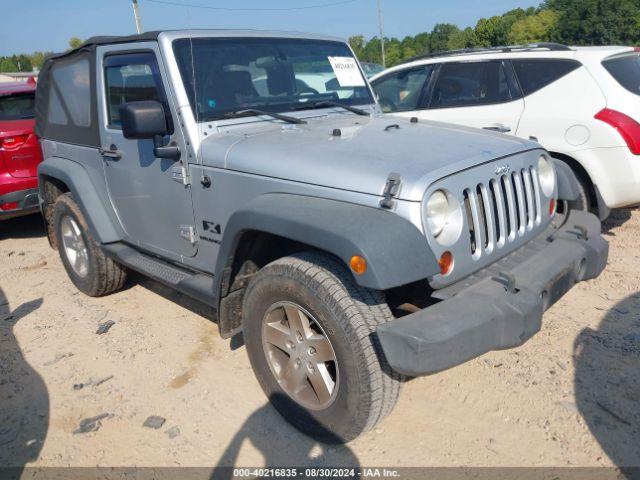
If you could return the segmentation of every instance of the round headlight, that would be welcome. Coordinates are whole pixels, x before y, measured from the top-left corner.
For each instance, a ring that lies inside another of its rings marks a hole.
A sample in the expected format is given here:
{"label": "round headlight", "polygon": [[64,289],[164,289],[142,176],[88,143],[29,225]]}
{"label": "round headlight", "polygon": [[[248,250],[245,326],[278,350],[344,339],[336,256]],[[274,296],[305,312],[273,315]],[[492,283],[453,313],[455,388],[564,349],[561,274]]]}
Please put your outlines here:
{"label": "round headlight", "polygon": [[547,197],[551,197],[554,193],[555,190],[556,180],[554,168],[549,160],[544,156],[540,156],[538,163],[538,174],[541,188],[543,192]]}
{"label": "round headlight", "polygon": [[426,219],[429,231],[434,237],[438,237],[445,228],[450,211],[449,204],[447,195],[441,190],[437,190],[428,199],[426,207]]}

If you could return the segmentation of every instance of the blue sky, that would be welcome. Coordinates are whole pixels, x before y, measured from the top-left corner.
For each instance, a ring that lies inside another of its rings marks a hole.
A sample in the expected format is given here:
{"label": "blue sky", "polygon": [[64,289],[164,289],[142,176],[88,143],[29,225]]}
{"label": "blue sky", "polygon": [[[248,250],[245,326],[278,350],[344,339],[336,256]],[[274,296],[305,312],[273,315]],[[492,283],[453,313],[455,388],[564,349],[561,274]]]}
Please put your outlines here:
{"label": "blue sky", "polygon": [[[66,49],[69,38],[76,36],[83,38],[101,34],[115,35],[136,33],[130,0],[21,0],[12,3],[12,8],[2,8],[2,27],[0,31],[0,55],[46,50],[60,51]],[[354,34],[363,34],[368,37],[377,34],[376,0],[356,0],[351,3],[319,9],[282,12],[234,12],[172,6],[154,3],[149,0],[139,0],[144,30],[187,28],[244,28],[298,30],[347,37]],[[474,25],[479,18],[500,14],[513,8],[537,6],[542,0],[383,0],[386,36],[402,37],[430,30],[436,23],[449,22],[464,27]],[[286,8],[331,3],[335,0],[167,0],[176,3],[237,8]]]}

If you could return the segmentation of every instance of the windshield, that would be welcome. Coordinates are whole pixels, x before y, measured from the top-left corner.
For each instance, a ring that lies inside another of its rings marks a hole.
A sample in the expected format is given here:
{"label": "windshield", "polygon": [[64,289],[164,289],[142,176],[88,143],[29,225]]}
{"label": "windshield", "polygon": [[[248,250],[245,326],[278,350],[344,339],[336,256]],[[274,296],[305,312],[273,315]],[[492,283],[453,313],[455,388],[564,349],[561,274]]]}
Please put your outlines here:
{"label": "windshield", "polygon": [[636,95],[640,95],[640,54],[633,54],[604,61],[603,65],[616,80],[625,88]]}
{"label": "windshield", "polygon": [[365,80],[350,50],[345,43],[327,41],[271,38],[187,38],[174,41],[173,48],[191,105],[198,121],[209,121],[228,117],[234,112],[250,109],[258,109],[269,112],[279,113],[297,110],[307,102],[334,101],[351,106],[371,104],[375,103]]}
{"label": "windshield", "polygon": [[30,119],[34,118],[34,93],[25,93],[23,94],[16,94],[4,96],[0,96],[0,121],[16,120],[25,119]]}

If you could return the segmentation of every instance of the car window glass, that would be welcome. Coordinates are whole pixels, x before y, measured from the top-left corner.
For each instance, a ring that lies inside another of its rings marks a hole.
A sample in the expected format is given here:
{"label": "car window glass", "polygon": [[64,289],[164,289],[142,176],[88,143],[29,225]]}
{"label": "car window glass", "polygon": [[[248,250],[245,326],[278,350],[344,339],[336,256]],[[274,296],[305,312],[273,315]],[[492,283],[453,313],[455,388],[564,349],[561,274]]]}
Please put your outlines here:
{"label": "car window glass", "polygon": [[5,120],[9,120],[30,119],[34,118],[34,93],[23,93],[4,96],[0,96],[0,121]]}
{"label": "car window glass", "polygon": [[573,60],[553,59],[531,59],[529,60],[513,60],[512,62],[522,89],[525,95],[529,95],[547,86],[580,67],[580,63]]}
{"label": "car window glass", "polygon": [[91,120],[91,95],[89,69],[89,59],[81,59],[70,63],[61,63],[53,68],[51,73],[52,83],[52,92],[49,105],[49,121],[54,124],[65,125],[71,124],[81,127],[89,127]]}
{"label": "car window glass", "polygon": [[431,103],[431,108],[441,108],[479,106],[507,102],[513,99],[504,66],[501,62],[477,62],[472,63],[444,63],[442,67],[433,91]]}
{"label": "car window glass", "polygon": [[604,61],[603,65],[612,76],[625,88],[636,95],[640,95],[640,54],[636,53],[634,54],[612,59]]}
{"label": "car window glass", "polygon": [[383,111],[388,112],[408,111],[415,110],[422,108],[421,100],[422,100],[425,86],[428,82],[434,69],[433,65],[428,65],[417,68],[404,70],[390,74],[380,79],[373,84],[373,88],[378,97],[379,102]]}
{"label": "car window glass", "polygon": [[117,128],[121,126],[119,109],[121,105],[128,102],[154,100],[165,104],[162,92],[161,81],[155,57],[153,53],[141,53],[106,57],[105,62],[105,87],[107,98],[107,113],[109,126]]}

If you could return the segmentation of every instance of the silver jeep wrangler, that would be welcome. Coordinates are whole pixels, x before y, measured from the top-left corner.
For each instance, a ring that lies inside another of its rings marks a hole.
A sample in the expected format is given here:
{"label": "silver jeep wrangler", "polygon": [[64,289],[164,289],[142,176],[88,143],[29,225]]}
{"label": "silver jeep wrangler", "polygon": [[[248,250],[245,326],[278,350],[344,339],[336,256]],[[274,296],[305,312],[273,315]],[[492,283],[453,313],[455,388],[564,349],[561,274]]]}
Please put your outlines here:
{"label": "silver jeep wrangler", "polygon": [[97,37],[70,52],[48,59],[39,77],[37,96],[37,128],[45,159],[39,169],[41,205],[52,246],[59,250],[65,269],[78,289],[90,296],[106,295],[123,287],[128,269],[137,271],[211,306],[224,339],[242,333],[254,372],[274,407],[296,427],[326,441],[347,442],[375,425],[393,409],[403,380],[451,368],[492,350],[520,346],[540,330],[542,314],[577,282],[597,277],[606,265],[608,252],[598,219],[591,214],[557,209],[578,195],[575,177],[535,143],[466,127],[383,117],[357,60],[346,42],[322,36],[249,31],[171,31],[131,37]]}

